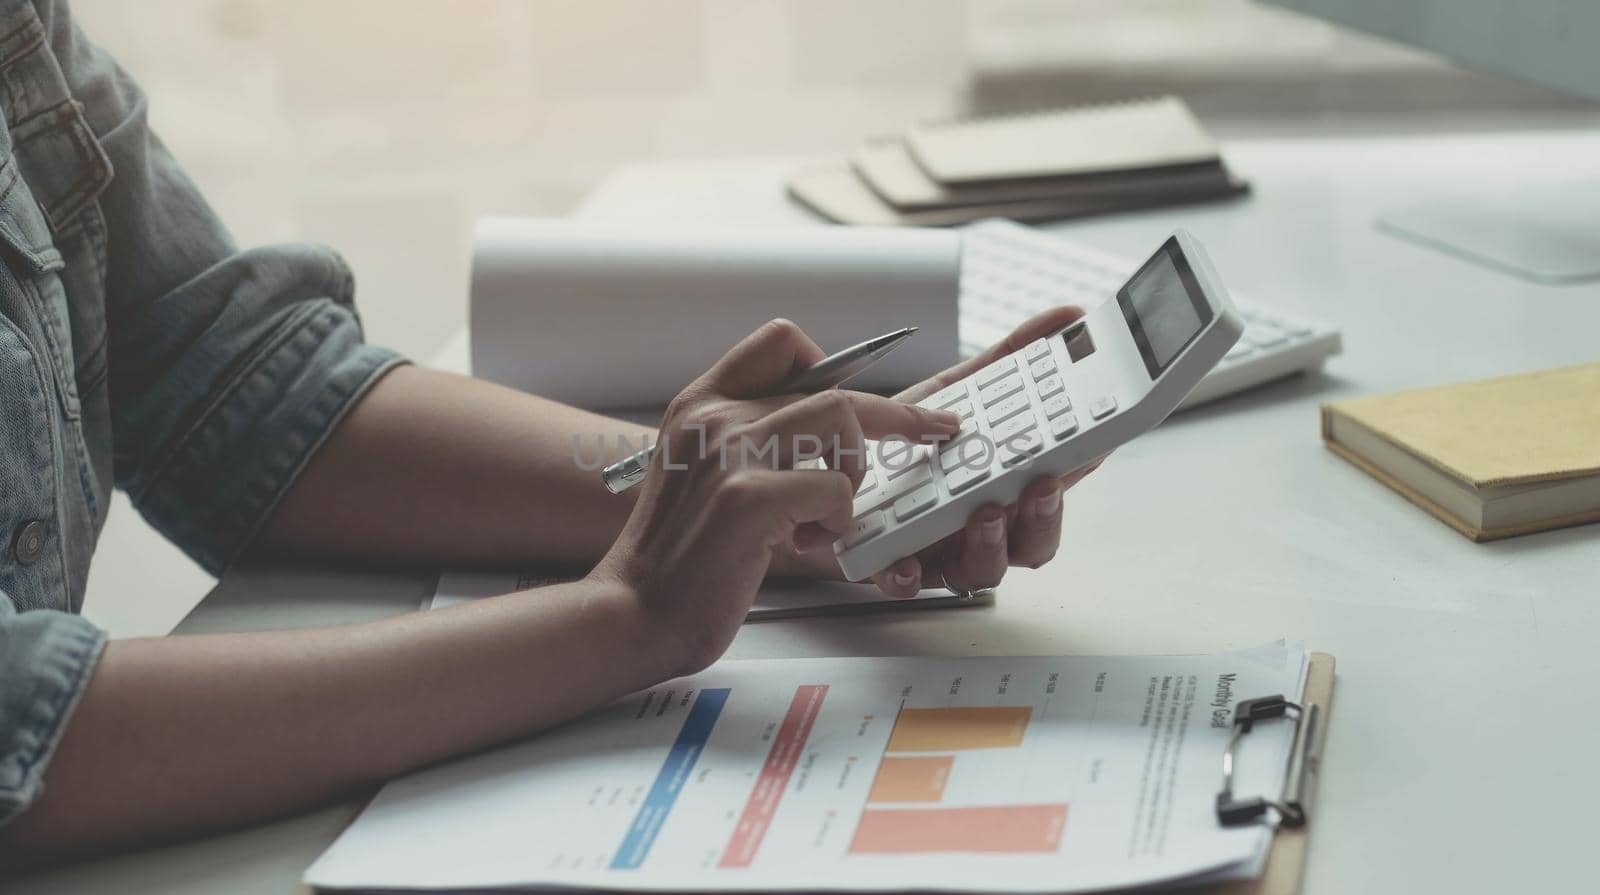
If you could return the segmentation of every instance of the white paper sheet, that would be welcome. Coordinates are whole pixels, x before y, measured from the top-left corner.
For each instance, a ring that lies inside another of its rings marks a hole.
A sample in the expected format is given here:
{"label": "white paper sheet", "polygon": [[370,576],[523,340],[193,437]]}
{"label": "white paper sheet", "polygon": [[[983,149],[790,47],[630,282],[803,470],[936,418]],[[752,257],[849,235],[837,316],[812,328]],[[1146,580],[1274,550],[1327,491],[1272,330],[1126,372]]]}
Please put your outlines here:
{"label": "white paper sheet", "polygon": [[775,316],[793,319],[826,351],[835,351],[903,326],[919,326],[918,334],[852,381],[853,388],[894,392],[956,363],[960,236],[954,232],[887,228],[623,226],[556,220],[488,218],[479,222],[474,244],[470,300],[472,374],[588,409],[660,407],[751,331]]}
{"label": "white paper sheet", "polygon": [[[770,581],[763,585],[747,617],[747,621],[760,621],[807,616],[852,614],[923,609],[971,607],[992,604],[993,593],[969,599],[960,598],[943,589],[928,589],[911,598],[887,598],[874,586],[857,583],[797,580],[792,582]],[[429,608],[437,608],[553,583],[550,579],[512,572],[446,572],[441,575]]]}
{"label": "white paper sheet", "polygon": [[[727,661],[695,676],[666,683],[550,733],[395,781],[307,872],[307,883],[328,888],[408,889],[573,887],[642,890],[927,890],[989,892],[1069,892],[1256,870],[1271,840],[1267,826],[1221,828],[1212,813],[1233,701],[1255,695],[1300,691],[1307,655],[1301,647],[1214,656],[907,658]],[[1277,792],[1291,743],[1292,725],[1262,725],[1241,743],[1236,793]]]}

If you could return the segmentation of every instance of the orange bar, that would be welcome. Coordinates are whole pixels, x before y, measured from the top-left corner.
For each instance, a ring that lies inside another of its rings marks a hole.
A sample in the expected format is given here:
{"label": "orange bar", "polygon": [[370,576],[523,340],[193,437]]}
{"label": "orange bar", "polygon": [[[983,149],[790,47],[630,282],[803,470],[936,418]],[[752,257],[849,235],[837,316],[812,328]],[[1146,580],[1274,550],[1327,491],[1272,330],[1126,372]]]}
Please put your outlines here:
{"label": "orange bar", "polygon": [[1031,707],[985,707],[907,708],[900,710],[886,750],[890,752],[942,752],[994,748],[1014,748],[1020,746],[1031,715]]}
{"label": "orange bar", "polygon": [[900,809],[869,809],[864,811],[850,847],[851,854],[967,853],[1049,853],[1058,850],[1064,829],[1067,804],[1041,804],[1037,805]]}
{"label": "orange bar", "polygon": [[942,797],[954,760],[954,756],[917,756],[913,757],[887,757],[882,760],[868,798],[868,802],[938,802]]}

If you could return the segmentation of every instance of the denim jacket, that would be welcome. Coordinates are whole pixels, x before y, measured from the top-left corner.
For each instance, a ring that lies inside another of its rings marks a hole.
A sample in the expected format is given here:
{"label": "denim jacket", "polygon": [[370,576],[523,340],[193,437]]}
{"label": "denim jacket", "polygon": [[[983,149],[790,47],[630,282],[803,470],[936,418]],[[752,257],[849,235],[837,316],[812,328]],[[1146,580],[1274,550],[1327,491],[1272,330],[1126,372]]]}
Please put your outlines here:
{"label": "denim jacket", "polygon": [[393,353],[363,345],[348,267],[331,251],[302,244],[241,251],[146,122],[146,99],[129,77],[74,26],[64,0],[0,0],[0,423],[0,825],[13,818],[39,796],[48,760],[102,650],[104,634],[79,616],[87,571],[113,485],[125,490],[144,517],[215,575],[250,541],[311,454],[364,390],[398,360]]}

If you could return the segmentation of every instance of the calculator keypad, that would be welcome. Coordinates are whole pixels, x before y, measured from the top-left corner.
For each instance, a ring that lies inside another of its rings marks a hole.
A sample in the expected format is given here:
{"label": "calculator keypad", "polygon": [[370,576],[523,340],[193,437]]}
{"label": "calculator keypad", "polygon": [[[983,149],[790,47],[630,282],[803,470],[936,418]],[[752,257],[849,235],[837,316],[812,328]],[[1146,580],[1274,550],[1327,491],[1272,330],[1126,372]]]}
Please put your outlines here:
{"label": "calculator keypad", "polygon": [[[855,500],[856,526],[843,540],[845,548],[857,546],[884,532],[890,524],[904,523],[932,510],[942,499],[962,494],[993,476],[996,470],[1020,466],[1042,452],[1047,444],[1071,437],[1082,429],[1049,339],[1033,341],[1016,354],[991,363],[967,379],[948,386],[918,403],[923,407],[948,410],[962,417],[962,431],[952,440],[935,447],[896,441],[868,445],[867,473]],[[1112,395],[1080,395],[1092,420],[1104,419],[1118,408]]]}

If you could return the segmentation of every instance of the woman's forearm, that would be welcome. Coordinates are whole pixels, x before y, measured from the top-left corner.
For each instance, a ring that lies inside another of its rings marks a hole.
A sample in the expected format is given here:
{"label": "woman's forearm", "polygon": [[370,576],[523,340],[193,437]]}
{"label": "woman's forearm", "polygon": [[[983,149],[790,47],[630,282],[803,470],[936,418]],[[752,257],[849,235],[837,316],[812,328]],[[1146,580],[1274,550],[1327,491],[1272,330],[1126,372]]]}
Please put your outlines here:
{"label": "woman's forearm", "polygon": [[599,558],[614,540],[634,505],[632,495],[611,495],[600,482],[597,437],[605,449],[605,463],[624,455],[619,439],[636,449],[654,430],[570,407],[479,380],[415,367],[395,368],[369,391],[314,457],[268,523],[260,544],[269,551],[309,557],[427,565],[484,566],[522,564],[588,565]]}
{"label": "woman's forearm", "polygon": [[47,772],[45,794],[26,814],[0,832],[0,855],[33,859],[232,826],[312,806],[453,754],[528,734],[681,672],[680,645],[649,626],[634,595],[622,585],[591,579],[363,625],[314,630],[118,641],[108,645]]}

